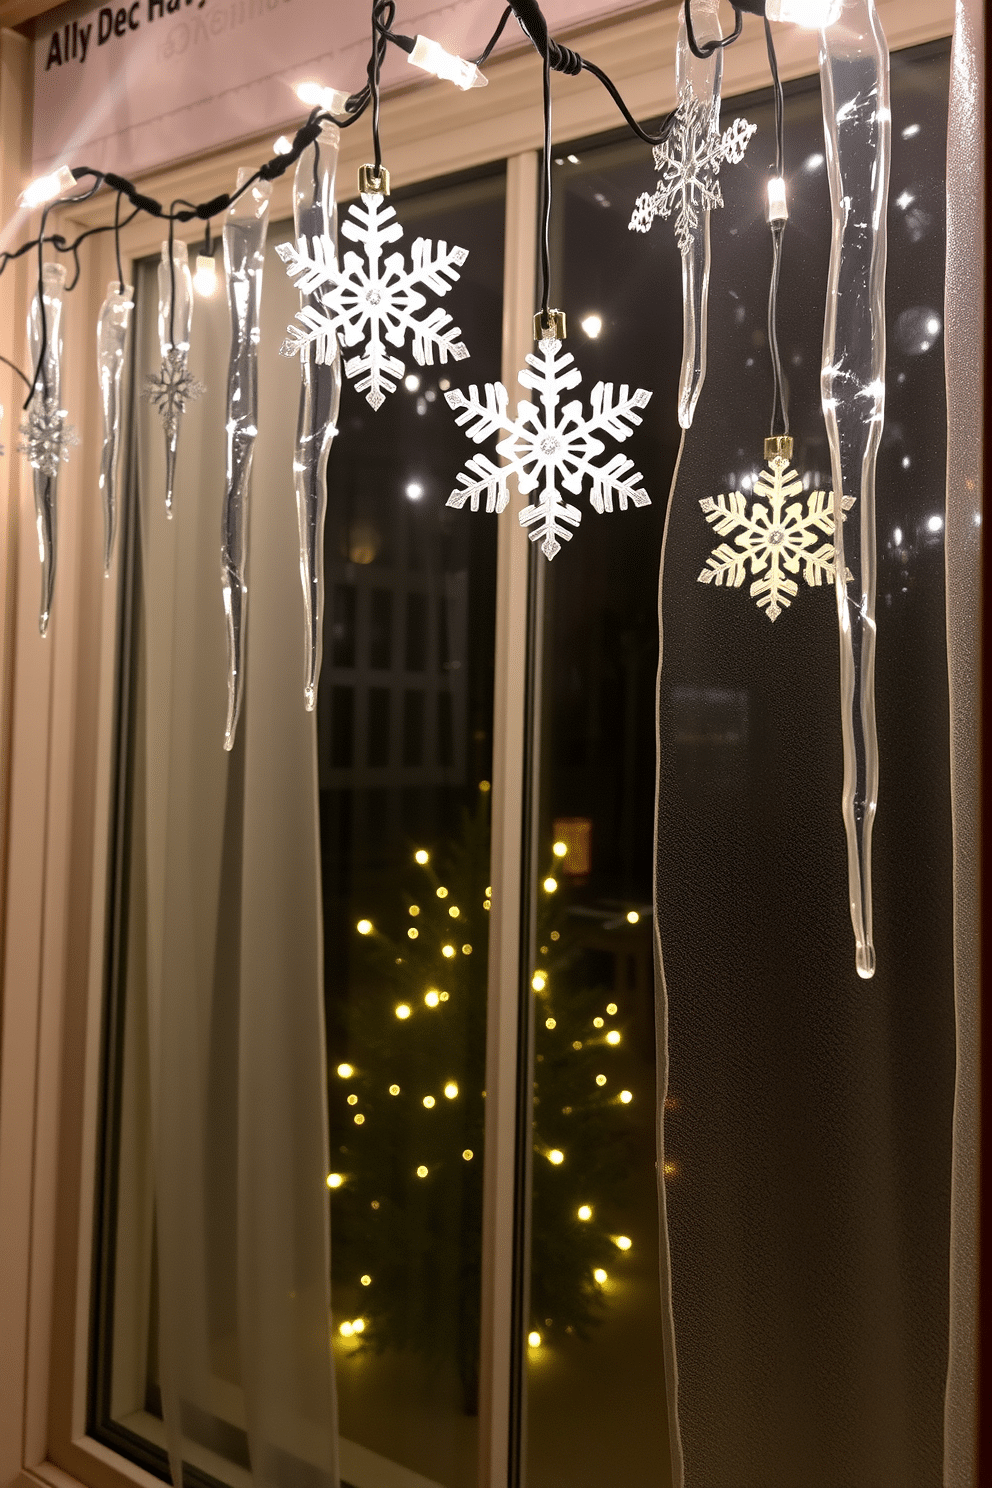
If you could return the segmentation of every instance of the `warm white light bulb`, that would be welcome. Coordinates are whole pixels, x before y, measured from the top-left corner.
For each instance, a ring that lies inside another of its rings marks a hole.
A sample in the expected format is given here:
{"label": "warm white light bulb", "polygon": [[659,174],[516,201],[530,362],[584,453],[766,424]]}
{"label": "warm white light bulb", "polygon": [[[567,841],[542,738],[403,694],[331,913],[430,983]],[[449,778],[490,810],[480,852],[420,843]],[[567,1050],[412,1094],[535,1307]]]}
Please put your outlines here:
{"label": "warm white light bulb", "polygon": [[273,152],[278,155],[283,155],[291,153],[293,147],[292,142],[286,135],[281,135],[273,142]]}
{"label": "warm white light bulb", "polygon": [[528,1337],[528,1345],[532,1348],[540,1348],[542,1341],[542,1336],[537,1330],[529,1332]]}
{"label": "warm white light bulb", "polygon": [[367,919],[363,919],[357,922],[356,928],[358,932],[363,935],[367,935],[371,933],[373,929],[372,922]]}
{"label": "warm white light bulb", "polygon": [[405,1020],[409,1018],[411,1014],[411,1010],[409,1006],[405,1004],[399,1004],[395,1010],[395,1014],[399,1020]]}
{"label": "warm white light bulb", "polygon": [[419,849],[414,853],[415,861],[421,865],[425,865],[429,860],[429,855],[427,851],[423,849]]}
{"label": "warm white light bulb", "polygon": [[558,1149],[552,1149],[547,1155],[549,1161],[554,1165],[560,1165],[564,1160],[564,1153]]}
{"label": "warm white light bulb", "polygon": [[812,29],[829,26],[836,22],[842,10],[842,0],[767,0],[765,12],[768,20],[795,24]]}
{"label": "warm white light bulb", "polygon": [[325,87],[313,81],[305,81],[296,85],[295,90],[298,99],[309,108],[321,108],[331,114],[343,115],[346,111],[346,106],[349,95],[337,89]]}
{"label": "warm white light bulb", "polygon": [[590,339],[595,339],[600,335],[603,323],[601,317],[596,314],[591,314],[580,320],[580,327]]}
{"label": "warm white light bulb", "polygon": [[17,207],[27,210],[32,210],[54,200],[75,186],[75,179],[71,170],[63,165],[54,172],[38,177],[29,184],[17,199]]}
{"label": "warm white light bulb", "polygon": [[336,1173],[330,1173],[327,1177],[326,1182],[328,1187],[332,1189],[339,1188],[343,1182],[343,1175]]}
{"label": "warm white light bulb", "polygon": [[474,64],[448,52],[432,39],[418,35],[409,58],[411,64],[444,80],[450,81],[463,90],[487,85],[487,79]]}
{"label": "warm white light bulb", "polygon": [[767,186],[767,218],[770,224],[783,223],[788,219],[788,209],[786,195],[786,187],[784,179],[779,176],[773,176],[768,179]]}

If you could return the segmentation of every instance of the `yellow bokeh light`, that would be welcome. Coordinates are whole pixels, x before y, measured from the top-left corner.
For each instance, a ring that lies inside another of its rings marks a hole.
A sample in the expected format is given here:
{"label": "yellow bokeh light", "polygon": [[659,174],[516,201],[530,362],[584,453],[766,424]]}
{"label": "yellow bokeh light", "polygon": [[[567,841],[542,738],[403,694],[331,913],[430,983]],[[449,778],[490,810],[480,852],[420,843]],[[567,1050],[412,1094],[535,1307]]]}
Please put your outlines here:
{"label": "yellow bokeh light", "polygon": [[583,1221],[587,1221],[591,1220],[593,1212],[591,1206],[584,1204],[577,1209],[578,1218]]}
{"label": "yellow bokeh light", "polygon": [[557,1026],[555,1018],[550,1017],[545,1020],[545,1025],[547,1029],[552,1030]]}
{"label": "yellow bokeh light", "polygon": [[435,1104],[435,1098],[429,1095],[423,1098],[423,1104],[425,1108],[432,1109]]}
{"label": "yellow bokeh light", "polygon": [[417,863],[424,866],[429,860],[429,855],[427,851],[423,849],[420,849],[415,852],[414,856]]}
{"label": "yellow bokeh light", "polygon": [[493,897],[493,892],[491,886],[488,886],[485,891],[485,896],[490,899]]}
{"label": "yellow bokeh light", "polygon": [[460,911],[458,907],[454,905],[450,906],[448,911],[449,915],[453,918],[459,918]]}
{"label": "yellow bokeh light", "polygon": [[536,972],[532,978],[532,988],[536,991],[540,992],[547,986],[547,977],[541,972]]}
{"label": "yellow bokeh light", "polygon": [[365,1123],[365,1116],[359,1112],[354,1118],[354,1124],[359,1126]]}
{"label": "yellow bokeh light", "polygon": [[363,1333],[365,1326],[365,1322],[363,1318],[358,1318],[353,1320],[351,1325],[352,1327],[353,1333],[358,1334]]}
{"label": "yellow bokeh light", "polygon": [[619,1098],[622,1103],[627,1104],[631,1102],[633,1098],[632,1092],[628,1090],[621,1090]]}
{"label": "yellow bokeh light", "polygon": [[624,1235],[614,1236],[614,1242],[618,1249],[622,1251],[629,1251],[632,1246],[632,1242],[630,1238]]}
{"label": "yellow bokeh light", "polygon": [[404,1020],[410,1017],[411,1013],[411,1010],[409,1006],[405,1004],[399,1004],[395,1010],[395,1014],[399,1019]]}
{"label": "yellow bokeh light", "polygon": [[427,1177],[429,1169],[424,1165],[419,1165],[416,1170],[416,1175],[421,1178]]}
{"label": "yellow bokeh light", "polygon": [[357,923],[356,928],[359,934],[366,935],[370,934],[374,928],[372,922],[367,919],[362,919]]}
{"label": "yellow bokeh light", "polygon": [[365,1274],[360,1277],[360,1282],[362,1286],[367,1286],[371,1285],[372,1280],[371,1275]]}
{"label": "yellow bokeh light", "polygon": [[434,989],[429,989],[425,994],[424,1000],[426,1005],[430,1007],[437,1007],[440,1000],[440,995],[438,991]]}
{"label": "yellow bokeh light", "polygon": [[348,1337],[352,1336],[354,1330],[351,1321],[346,1321],[341,1323],[339,1329],[339,1333],[344,1337]]}
{"label": "yellow bokeh light", "polygon": [[340,1187],[344,1181],[343,1176],[339,1173],[331,1173],[327,1175],[326,1183],[329,1188],[336,1189]]}
{"label": "yellow bokeh light", "polygon": [[420,907],[417,905],[411,905],[409,908],[409,914],[414,917],[419,916],[420,911]]}
{"label": "yellow bokeh light", "polygon": [[558,886],[557,882],[553,877],[549,876],[543,881],[543,887],[546,892],[550,894],[555,892]]}
{"label": "yellow bokeh light", "polygon": [[568,849],[567,844],[562,841],[556,841],[553,845],[553,852],[556,857],[563,858],[567,855]]}
{"label": "yellow bokeh light", "polygon": [[417,929],[413,927],[410,927],[407,932],[409,938],[413,940],[418,939],[419,933]]}
{"label": "yellow bokeh light", "polygon": [[611,1030],[606,1036],[607,1043],[614,1046],[620,1043],[621,1039],[620,1033],[616,1030]]}
{"label": "yellow bokeh light", "polygon": [[553,942],[557,942],[560,938],[560,933],[556,930],[551,932],[551,936],[550,937]]}
{"label": "yellow bokeh light", "polygon": [[391,1084],[389,1087],[389,1094],[393,1096],[397,1096],[400,1092],[400,1088],[398,1084]]}
{"label": "yellow bokeh light", "polygon": [[601,1285],[605,1284],[608,1279],[608,1273],[602,1268],[596,1268],[593,1273],[595,1281]]}
{"label": "yellow bokeh light", "polygon": [[350,1105],[356,1105],[358,1102],[358,1098],[357,1094],[351,1093],[347,1098],[347,1103]]}
{"label": "yellow bokeh light", "polygon": [[449,959],[457,954],[454,946],[449,944],[442,946],[442,954]]}
{"label": "yellow bokeh light", "polygon": [[455,1099],[458,1095],[459,1091],[456,1082],[450,1081],[444,1087],[444,1096],[450,1100]]}
{"label": "yellow bokeh light", "polygon": [[615,1015],[618,1011],[618,1007],[616,1003],[611,1002],[606,1009],[608,1015]]}
{"label": "yellow bokeh light", "polygon": [[528,1334],[528,1345],[532,1348],[539,1348],[542,1343],[542,1336],[538,1331],[534,1330]]}
{"label": "yellow bokeh light", "polygon": [[548,1160],[554,1165],[560,1165],[564,1160],[564,1153],[558,1149],[552,1149],[547,1154]]}
{"label": "yellow bokeh light", "polygon": [[595,1078],[597,1086],[604,1086],[607,1082],[607,1077],[602,1074],[598,1074]]}
{"label": "yellow bokeh light", "polygon": [[491,900],[487,898],[483,902],[483,906],[484,910],[489,911],[491,908]]}
{"label": "yellow bokeh light", "polygon": [[342,1078],[347,1079],[351,1078],[354,1073],[354,1069],[350,1064],[342,1063],[337,1068],[337,1074]]}
{"label": "yellow bokeh light", "polygon": [[445,887],[441,886],[436,890],[437,897],[441,899],[448,897],[449,890]]}
{"label": "yellow bokeh light", "polygon": [[450,994],[446,991],[441,991],[439,994],[440,1002],[448,1002]]}
{"label": "yellow bokeh light", "polygon": [[461,949],[463,954],[468,955],[472,953],[472,945],[467,943],[462,945]]}
{"label": "yellow bokeh light", "polygon": [[463,1159],[467,1161],[472,1160],[474,1154],[471,1149],[465,1149],[462,1153]]}
{"label": "yellow bokeh light", "polygon": [[582,1046],[581,1040],[574,1040],[572,1044],[573,1050],[577,1051],[581,1050]]}
{"label": "yellow bokeh light", "polygon": [[640,915],[637,911],[632,910],[627,913],[626,918],[628,922],[632,925],[639,923]]}
{"label": "yellow bokeh light", "polygon": [[604,1025],[604,1019],[601,1017],[596,1017],[593,1021],[593,1026],[596,1028],[602,1028]]}
{"label": "yellow bokeh light", "polygon": [[483,780],[479,782],[479,790],[483,793],[488,793],[491,788],[491,783],[487,780]]}

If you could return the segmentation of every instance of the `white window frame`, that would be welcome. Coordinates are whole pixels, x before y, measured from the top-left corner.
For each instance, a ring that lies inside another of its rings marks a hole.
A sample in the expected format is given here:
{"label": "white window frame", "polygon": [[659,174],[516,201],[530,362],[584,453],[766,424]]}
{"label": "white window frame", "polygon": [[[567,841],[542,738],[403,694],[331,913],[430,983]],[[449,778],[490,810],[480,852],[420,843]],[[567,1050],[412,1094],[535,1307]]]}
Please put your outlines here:
{"label": "white window frame", "polygon": [[[115,761],[116,651],[121,586],[101,572],[102,518],[98,503],[98,400],[91,333],[107,282],[115,276],[112,234],[89,239],[68,314],[65,396],[84,441],[61,478],[56,603],[47,641],[38,636],[39,567],[30,482],[6,426],[8,490],[0,495],[0,963],[0,1484],[29,1488],[160,1488],[160,1480],[86,1435],[94,1192],[99,1113],[100,1041]],[[512,1212],[525,738],[527,551],[512,520],[502,520],[498,538],[492,864],[495,901],[490,930],[490,994],[483,1270],[480,1488],[507,1484],[511,1394],[512,1234],[496,1217]],[[463,94],[438,83],[419,83],[387,95],[382,107],[382,133],[394,185],[406,185],[503,159],[507,168],[502,368],[508,386],[530,348],[534,307],[538,151],[542,140],[540,62],[522,48],[490,63],[488,89]],[[672,106],[677,6],[653,3],[564,37],[609,71],[637,117],[654,117]],[[22,35],[3,29],[0,42],[0,222],[9,220],[30,160],[31,46]],[[229,187],[239,163],[266,158],[271,141],[258,136],[144,177],[141,189],[158,198],[206,199]],[[591,76],[553,79],[555,141],[595,135],[621,122],[608,95]],[[878,0],[892,50],[950,35],[953,0]],[[741,41],[725,54],[725,97],[768,86],[762,28],[750,18]],[[31,272],[24,260],[0,279],[0,320],[22,365]],[[780,32],[780,69],[785,79],[816,71],[816,33]],[[346,196],[368,151],[368,131],[360,125],[343,135],[338,180]],[[126,261],[157,253],[163,227],[142,215],[121,234]],[[58,231],[109,221],[113,198],[105,194],[63,215]],[[0,25],[17,23],[38,8],[28,0],[0,0]],[[274,184],[271,219],[291,216],[290,177]],[[16,411],[19,386],[0,366],[0,403]]]}

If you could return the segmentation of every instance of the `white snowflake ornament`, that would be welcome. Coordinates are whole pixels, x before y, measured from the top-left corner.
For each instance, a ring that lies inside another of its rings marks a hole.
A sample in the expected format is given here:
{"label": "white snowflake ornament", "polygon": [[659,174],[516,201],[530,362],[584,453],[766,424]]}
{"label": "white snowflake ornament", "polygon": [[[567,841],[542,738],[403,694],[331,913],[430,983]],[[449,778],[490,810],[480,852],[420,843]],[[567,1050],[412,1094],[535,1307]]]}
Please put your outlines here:
{"label": "white snowflake ornament", "polygon": [[687,85],[681,90],[672,133],[664,143],[654,147],[654,159],[660,178],[655,193],[644,193],[638,196],[628,230],[646,233],[657,215],[667,218],[675,211],[675,234],[681,254],[687,254],[700,223],[700,213],[724,205],[718,177],[722,162],[739,163],[757,126],[738,117],[722,135],[719,126],[720,98],[718,93],[710,106],[701,102]]}
{"label": "white snowflake ornament", "polygon": [[581,511],[561,498],[557,482],[571,495],[580,495],[585,480],[590,482],[589,502],[598,513],[611,512],[615,500],[623,512],[629,500],[637,507],[651,504],[639,471],[632,474],[633,461],[618,452],[602,465],[595,463],[606,447],[598,434],[624,441],[642,421],[638,411],[647,406],[652,393],[622,385],[617,396],[612,383],[597,382],[591,393],[591,416],[585,417],[579,399],[561,405],[561,394],[579,386],[582,377],[571,354],[562,350],[559,340],[542,338],[537,353],[526,355],[528,366],[517,375],[521,385],[537,392],[541,402],[519,401],[515,420],[509,416],[509,395],[501,383],[485,384],[483,400],[474,384],[467,395],[454,388],[445,395],[450,408],[460,411],[456,421],[476,444],[497,433],[505,434],[495,449],[505,462],[498,466],[482,453],[471,456],[457,478],[461,486],[449,495],[446,505],[461,509],[467,501],[475,512],[484,494],[487,512],[503,512],[509,499],[508,480],[515,475],[522,495],[539,490],[537,498],[519,512],[519,520],[550,561],[582,520]]}
{"label": "white snowflake ornament", "polygon": [[39,393],[33,397],[25,418],[19,427],[18,450],[26,456],[31,467],[50,479],[58,475],[61,463],[68,461],[70,448],[79,445],[80,441],[73,426],[67,423],[67,410],[59,408],[57,399],[50,397],[46,398]]}
{"label": "white snowflake ornament", "polygon": [[[813,490],[804,503],[801,499],[786,505],[792,496],[801,496],[804,484],[786,458],[778,455],[768,460],[770,471],[762,471],[754,486],[754,496],[768,502],[767,506],[755,499],[750,510],[741,490],[699,501],[707,520],[722,537],[734,532],[737,548],[723,542],[714,549],[697,579],[700,583],[741,587],[750,562],[753,581],[748,592],[773,623],[799,592],[798,583],[787,575],[802,573],[807,584],[814,588],[835,578],[835,550],[833,542],[817,540],[834,537],[833,492]],[[843,497],[842,506],[845,513],[854,503],[854,497]],[[845,570],[846,581],[852,576]]]}
{"label": "white snowflake ornament", "polygon": [[360,201],[352,204],[341,226],[341,234],[364,248],[364,258],[354,251],[345,252],[340,266],[332,241],[320,235],[276,246],[289,275],[303,294],[319,294],[322,309],[307,305],[299,310],[280,351],[294,357],[313,343],[320,364],[332,362],[338,340],[346,348],[365,342],[364,351],[345,362],[344,371],[376,411],[404,375],[405,363],[387,350],[387,345],[401,349],[410,335],[414,359],[421,365],[462,359],[470,355],[451,316],[438,306],[422,319],[417,317],[428,301],[420,289],[446,295],[468,255],[467,250],[419,237],[413,244],[409,269],[400,251],[384,256],[384,248],[402,238],[403,228],[381,194],[363,193]]}
{"label": "white snowflake ornament", "polygon": [[150,402],[160,415],[167,438],[172,439],[178,434],[180,417],[185,413],[187,403],[201,398],[206,390],[203,384],[196,379],[189,370],[187,351],[173,346],[164,355],[157,372],[146,375],[141,397]]}

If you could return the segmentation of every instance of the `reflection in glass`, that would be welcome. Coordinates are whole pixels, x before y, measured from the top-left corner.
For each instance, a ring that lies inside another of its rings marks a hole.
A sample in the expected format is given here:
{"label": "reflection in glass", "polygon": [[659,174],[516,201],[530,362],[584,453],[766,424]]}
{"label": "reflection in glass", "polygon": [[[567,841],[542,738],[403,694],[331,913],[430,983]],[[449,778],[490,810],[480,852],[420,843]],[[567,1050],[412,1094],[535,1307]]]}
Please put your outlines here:
{"label": "reflection in glass", "polygon": [[[481,1234],[496,530],[490,524],[466,524],[444,506],[447,483],[463,454],[438,384],[444,369],[426,367],[410,375],[376,414],[352,389],[346,390],[328,472],[329,502],[324,550],[328,587],[333,596],[318,703],[332,1171],[332,1282],[343,1479],[355,1488],[372,1488],[407,1471],[443,1488],[473,1488],[477,1480]],[[498,377],[501,336],[503,191],[499,177],[405,199],[400,212],[410,231],[470,249],[450,306],[473,349],[474,376]]]}

